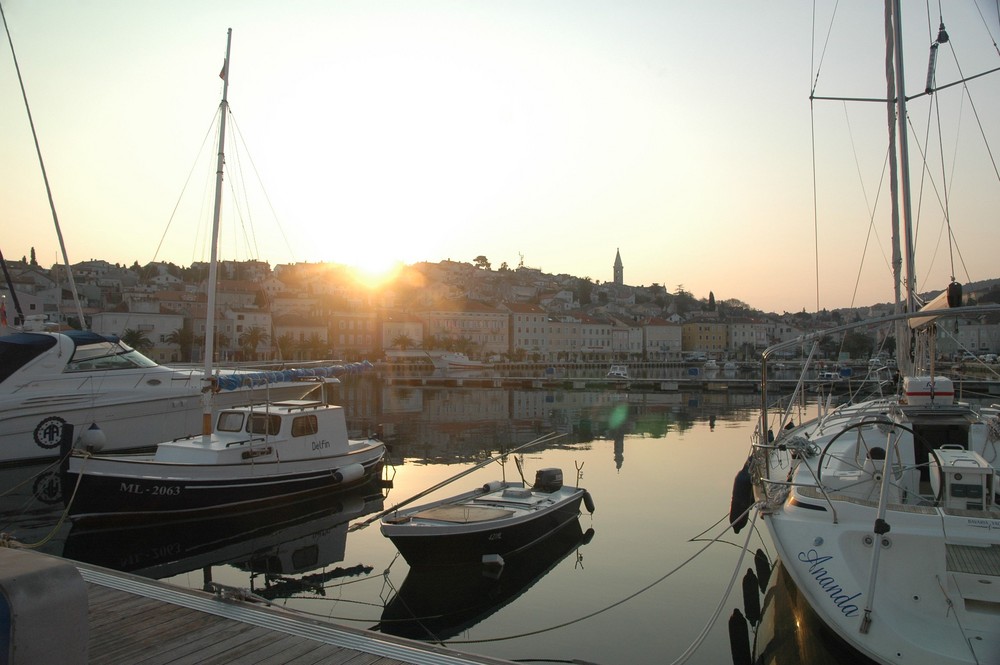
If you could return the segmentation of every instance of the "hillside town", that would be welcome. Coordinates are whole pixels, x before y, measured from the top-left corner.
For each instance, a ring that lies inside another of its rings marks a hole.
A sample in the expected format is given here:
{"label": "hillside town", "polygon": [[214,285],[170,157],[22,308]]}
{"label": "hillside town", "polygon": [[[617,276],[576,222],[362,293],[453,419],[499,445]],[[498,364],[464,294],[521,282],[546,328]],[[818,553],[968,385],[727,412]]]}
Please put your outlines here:
{"label": "hillside town", "polygon": [[[620,250],[608,264],[609,282],[568,275],[553,275],[524,265],[493,267],[484,255],[467,262],[448,260],[405,265],[394,278],[376,287],[367,283],[350,267],[327,263],[302,263],[271,266],[265,261],[221,261],[216,306],[219,329],[216,347],[220,361],[379,360],[419,355],[418,351],[447,350],[488,362],[581,363],[632,362],[671,362],[696,359],[753,360],[767,346],[856,319],[891,314],[889,303],[849,310],[768,314],[738,300],[717,299],[713,292],[699,299],[679,285],[671,292],[664,285],[628,286]],[[2,291],[4,333],[15,325],[14,297],[29,326],[88,328],[99,334],[116,335],[157,362],[195,362],[202,358],[206,317],[208,264],[199,262],[183,268],[170,263],[124,266],[101,260],[84,261],[71,267],[85,322],[82,326],[62,265],[44,269],[33,258],[7,262],[8,284]],[[963,320],[939,335],[938,352],[947,358],[1000,352],[1000,321],[988,318]],[[893,340],[876,330],[823,341],[820,351],[830,358],[862,358],[892,352]],[[1000,290],[989,285],[966,295],[967,300],[998,301]]]}

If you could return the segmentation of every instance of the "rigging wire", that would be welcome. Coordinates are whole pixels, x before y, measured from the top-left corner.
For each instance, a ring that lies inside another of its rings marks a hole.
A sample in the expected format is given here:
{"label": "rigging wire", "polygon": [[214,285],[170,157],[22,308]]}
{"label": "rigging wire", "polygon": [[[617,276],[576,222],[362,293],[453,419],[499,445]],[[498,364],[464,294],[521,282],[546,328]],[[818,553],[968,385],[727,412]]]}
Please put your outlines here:
{"label": "rigging wire", "polygon": [[234,133],[239,143],[243,148],[243,152],[257,181],[261,187],[261,193],[269,208],[288,251],[290,255],[295,256],[292,247],[284,227],[267,191],[263,186],[263,179],[260,174],[248,145],[240,129],[236,124],[234,116],[230,113],[234,127]]}
{"label": "rigging wire", "polygon": [[219,113],[218,108],[214,114],[213,119],[207,129],[198,152],[198,156],[192,164],[173,209],[167,221],[167,223],[153,256],[152,261],[156,262],[168,232],[177,214],[178,209],[197,166],[201,160],[201,156],[203,152],[216,124]]}

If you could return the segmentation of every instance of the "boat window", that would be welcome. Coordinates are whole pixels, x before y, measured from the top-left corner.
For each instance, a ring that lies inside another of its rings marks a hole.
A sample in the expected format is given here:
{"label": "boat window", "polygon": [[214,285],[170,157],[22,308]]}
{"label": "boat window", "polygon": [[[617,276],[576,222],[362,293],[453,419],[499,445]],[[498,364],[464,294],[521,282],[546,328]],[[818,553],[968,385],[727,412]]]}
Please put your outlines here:
{"label": "boat window", "polygon": [[314,434],[318,433],[318,423],[316,415],[307,415],[294,418],[291,431],[291,436],[296,437]]}
{"label": "boat window", "polygon": [[19,369],[55,345],[55,338],[47,335],[34,335],[21,333],[4,336],[0,341],[0,383]]}
{"label": "boat window", "polygon": [[151,360],[124,343],[108,341],[99,341],[91,343],[81,344],[77,346],[65,370],[69,372],[99,370],[130,369],[157,366],[156,362]]}
{"label": "boat window", "polygon": [[217,425],[217,430],[222,431],[229,431],[236,432],[242,430],[244,417],[242,413],[238,412],[223,412],[219,414]]}
{"label": "boat window", "polygon": [[259,414],[251,414],[247,424],[247,431],[252,434],[256,434],[277,435],[280,429],[280,417],[275,415]]}

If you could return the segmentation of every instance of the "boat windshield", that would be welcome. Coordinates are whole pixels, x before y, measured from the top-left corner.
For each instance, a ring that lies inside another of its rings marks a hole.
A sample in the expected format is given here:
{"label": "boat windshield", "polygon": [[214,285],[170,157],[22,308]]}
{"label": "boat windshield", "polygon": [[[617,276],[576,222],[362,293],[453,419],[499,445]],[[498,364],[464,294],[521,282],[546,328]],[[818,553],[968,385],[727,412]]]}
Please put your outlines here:
{"label": "boat windshield", "polygon": [[57,344],[55,338],[45,335],[36,335],[20,333],[6,336],[0,339],[0,382],[2,382],[32,360]]}
{"label": "boat windshield", "polygon": [[242,413],[238,412],[221,412],[218,418],[217,430],[222,431],[239,432],[243,426],[244,417]]}
{"label": "boat windshield", "polygon": [[78,345],[64,371],[71,372],[101,370],[130,369],[154,367],[158,364],[120,341],[116,342],[103,340]]}

